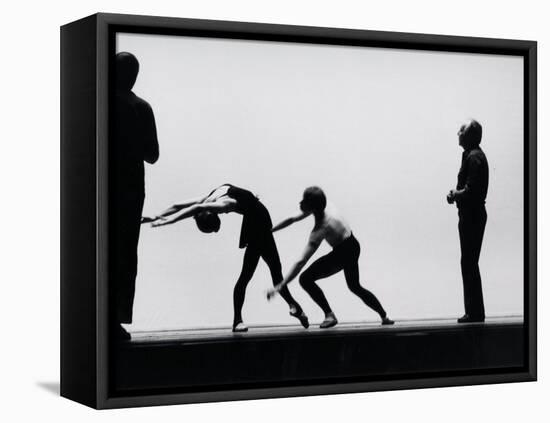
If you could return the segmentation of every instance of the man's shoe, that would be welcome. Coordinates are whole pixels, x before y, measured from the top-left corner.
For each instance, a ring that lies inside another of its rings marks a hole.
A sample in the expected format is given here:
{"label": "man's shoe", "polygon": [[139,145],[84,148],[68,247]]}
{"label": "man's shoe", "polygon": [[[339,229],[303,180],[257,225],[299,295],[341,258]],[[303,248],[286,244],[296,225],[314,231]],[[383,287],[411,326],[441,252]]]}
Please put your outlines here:
{"label": "man's shoe", "polygon": [[293,317],[297,318],[300,322],[302,326],[306,329],[309,327],[309,321],[307,316],[303,311],[299,314],[297,313],[295,309],[291,309],[289,314]]}
{"label": "man's shoe", "polygon": [[116,340],[121,341],[128,341],[131,339],[131,335],[119,324],[118,324],[113,327],[113,329],[114,335]]}
{"label": "man's shoe", "polygon": [[458,319],[457,320],[458,323],[480,323],[484,322],[485,318],[484,316],[471,316],[467,314],[465,314],[465,315]]}
{"label": "man's shoe", "polygon": [[321,323],[320,328],[324,329],[329,328],[335,326],[338,322],[334,314],[333,313],[329,313],[325,318],[323,322]]}

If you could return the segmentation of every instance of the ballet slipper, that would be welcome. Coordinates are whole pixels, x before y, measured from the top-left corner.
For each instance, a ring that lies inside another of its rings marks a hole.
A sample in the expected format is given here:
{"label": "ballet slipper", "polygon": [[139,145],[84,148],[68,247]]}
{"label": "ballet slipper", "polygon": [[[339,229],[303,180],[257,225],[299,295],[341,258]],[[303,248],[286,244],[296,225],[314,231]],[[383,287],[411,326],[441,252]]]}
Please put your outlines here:
{"label": "ballet slipper", "polygon": [[296,310],[297,309],[291,308],[290,312],[289,313],[291,316],[297,318],[300,322],[302,326],[306,329],[309,327],[309,321],[307,315],[302,311],[299,315]]}
{"label": "ballet slipper", "polygon": [[337,318],[335,317],[334,313],[331,313],[327,314],[323,322],[321,323],[320,328],[324,329],[329,328],[335,326],[338,322]]}
{"label": "ballet slipper", "polygon": [[246,332],[248,331],[248,327],[242,322],[240,322],[233,326],[232,332]]}

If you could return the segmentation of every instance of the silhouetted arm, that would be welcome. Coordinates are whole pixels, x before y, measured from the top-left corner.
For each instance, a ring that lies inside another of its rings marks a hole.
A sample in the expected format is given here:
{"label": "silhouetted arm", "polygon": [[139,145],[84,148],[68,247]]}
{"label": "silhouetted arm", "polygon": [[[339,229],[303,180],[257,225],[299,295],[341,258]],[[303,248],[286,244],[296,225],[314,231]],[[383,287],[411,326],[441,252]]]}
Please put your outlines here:
{"label": "silhouetted arm", "polygon": [[481,180],[481,171],[482,163],[480,159],[474,156],[469,156],[466,163],[467,168],[466,169],[467,173],[466,182],[464,188],[457,190],[451,190],[447,198],[450,204],[456,201],[466,200],[475,195],[480,190]]}
{"label": "silhouetted arm", "polygon": [[305,213],[301,213],[300,215],[295,216],[285,219],[276,225],[272,228],[272,232],[276,232],[277,231],[285,228],[291,225],[292,224],[297,222],[306,218],[309,214]]}
{"label": "silhouetted arm", "polygon": [[308,242],[299,260],[295,262],[288,273],[284,278],[283,281],[267,292],[267,298],[270,299],[283,288],[293,280],[294,280],[306,264],[311,257],[317,250],[321,243],[324,238],[323,232],[319,231],[313,231],[310,235]]}
{"label": "silhouetted arm", "polygon": [[153,111],[149,104],[145,103],[142,108],[143,110],[142,123],[143,137],[144,159],[147,163],[153,164],[159,159],[159,147],[155,119]]}
{"label": "silhouetted arm", "polygon": [[455,191],[454,200],[466,200],[471,197],[475,197],[481,189],[480,187],[481,183],[481,171],[482,163],[479,158],[474,156],[469,156],[467,163],[467,174],[466,183],[463,189]]}
{"label": "silhouetted arm", "polygon": [[157,227],[172,224],[196,215],[201,212],[208,211],[215,213],[227,213],[235,210],[237,202],[232,199],[225,199],[222,201],[196,204],[186,208],[172,215],[172,217],[166,219],[162,218],[152,223],[152,227]]}
{"label": "silhouetted arm", "polygon": [[198,197],[180,202],[174,204],[152,219],[154,220],[169,216],[174,214],[185,208],[189,207],[196,204],[202,203],[208,197],[204,196],[202,197]]}

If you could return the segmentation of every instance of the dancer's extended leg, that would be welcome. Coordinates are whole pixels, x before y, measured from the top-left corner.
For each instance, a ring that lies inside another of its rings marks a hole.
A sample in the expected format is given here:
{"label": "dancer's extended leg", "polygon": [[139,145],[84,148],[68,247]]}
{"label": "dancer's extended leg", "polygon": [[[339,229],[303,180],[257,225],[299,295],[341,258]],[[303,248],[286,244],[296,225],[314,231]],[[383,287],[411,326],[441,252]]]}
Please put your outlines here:
{"label": "dancer's extended leg", "polygon": [[[270,270],[271,275],[274,286],[280,283],[283,279],[281,263],[275,241],[272,236],[271,239],[267,240],[262,251],[262,257],[268,266]],[[309,321],[298,302],[292,296],[286,285],[280,292],[281,297],[286,301],[290,308],[290,314],[298,319],[304,328],[309,328]]]}
{"label": "dancer's extended leg", "polygon": [[246,331],[247,327],[242,324],[242,308],[244,303],[246,288],[252,277],[255,271],[259,261],[260,253],[257,248],[249,245],[246,249],[244,255],[241,273],[234,288],[233,298],[234,304],[234,312],[233,331]]}
{"label": "dancer's extended leg", "polygon": [[344,272],[348,288],[349,288],[351,292],[358,296],[366,305],[375,311],[380,315],[383,324],[393,324],[393,321],[387,318],[387,314],[383,307],[375,295],[371,292],[360,285],[359,278],[359,270],[357,261],[354,261],[344,267]]}
{"label": "dancer's extended leg", "polygon": [[321,324],[321,328],[327,328],[337,324],[337,320],[323,292],[316,283],[316,281],[330,276],[342,270],[342,264],[336,255],[332,252],[331,252],[317,260],[300,275],[300,284],[303,288],[319,306],[325,314],[325,321]]}

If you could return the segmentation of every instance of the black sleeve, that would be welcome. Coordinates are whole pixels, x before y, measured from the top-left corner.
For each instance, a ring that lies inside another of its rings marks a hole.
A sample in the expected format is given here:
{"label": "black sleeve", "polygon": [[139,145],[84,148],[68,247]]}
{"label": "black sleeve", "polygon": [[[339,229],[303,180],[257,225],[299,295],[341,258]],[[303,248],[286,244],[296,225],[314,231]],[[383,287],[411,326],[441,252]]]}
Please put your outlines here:
{"label": "black sleeve", "polygon": [[148,103],[144,102],[141,108],[141,119],[142,135],[144,159],[147,162],[153,164],[159,159],[159,147],[155,120],[153,111],[151,107]]}
{"label": "black sleeve", "polygon": [[470,155],[467,159],[466,168],[466,183],[464,188],[463,199],[469,199],[472,197],[476,197],[476,195],[480,194],[481,186],[482,160],[474,155]]}

